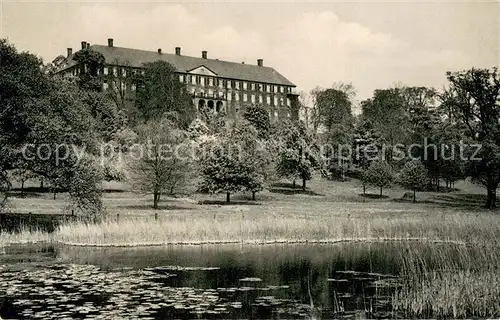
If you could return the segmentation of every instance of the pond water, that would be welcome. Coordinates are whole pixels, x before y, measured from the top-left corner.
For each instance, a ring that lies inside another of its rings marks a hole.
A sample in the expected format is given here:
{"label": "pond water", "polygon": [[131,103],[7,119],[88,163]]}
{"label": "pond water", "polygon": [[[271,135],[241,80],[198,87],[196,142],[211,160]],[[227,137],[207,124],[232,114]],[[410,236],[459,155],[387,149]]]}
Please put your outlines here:
{"label": "pond water", "polygon": [[398,288],[401,253],[405,249],[395,244],[346,244],[342,245],[207,246],[183,246],[156,248],[80,248],[76,247],[14,246],[5,248],[5,253],[0,254],[0,316],[5,319],[113,319],[236,318],[286,318],[309,319],[332,318],[392,318],[391,295]]}

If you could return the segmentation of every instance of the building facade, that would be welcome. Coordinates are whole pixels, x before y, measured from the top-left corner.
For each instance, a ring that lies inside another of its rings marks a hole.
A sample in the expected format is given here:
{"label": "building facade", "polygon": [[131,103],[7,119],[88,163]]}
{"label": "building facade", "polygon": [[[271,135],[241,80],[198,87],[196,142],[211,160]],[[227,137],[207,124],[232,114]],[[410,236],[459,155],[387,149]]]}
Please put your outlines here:
{"label": "building facade", "polygon": [[[180,47],[176,47],[174,53],[163,53],[161,49],[154,51],[149,51],[118,47],[114,46],[114,41],[110,38],[107,45],[91,45],[82,41],[82,49],[90,48],[95,51],[101,53],[105,59],[105,66],[102,71],[104,78],[103,89],[109,90],[110,80],[118,78],[124,79],[133,72],[143,72],[144,64],[161,60],[172,64],[176,69],[180,82],[184,83],[193,100],[194,105],[199,109],[204,108],[216,113],[224,113],[231,117],[238,117],[248,105],[260,105],[267,109],[272,120],[283,118],[298,119],[298,95],[295,90],[296,86],[273,68],[264,66],[262,59],[258,59],[256,65],[223,61],[216,59],[209,59],[207,51],[202,51],[201,57],[182,56]],[[73,58],[73,50],[69,48],[64,61],[59,61],[59,73],[68,73],[76,75],[80,72],[81,68]],[[117,91],[130,92],[135,90],[134,85],[121,80]]]}

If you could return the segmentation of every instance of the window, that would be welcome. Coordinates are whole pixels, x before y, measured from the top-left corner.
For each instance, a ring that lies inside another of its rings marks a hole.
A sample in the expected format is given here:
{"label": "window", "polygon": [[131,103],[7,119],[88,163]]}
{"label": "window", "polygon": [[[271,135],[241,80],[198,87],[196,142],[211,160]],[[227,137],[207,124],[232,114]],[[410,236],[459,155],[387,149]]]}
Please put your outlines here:
{"label": "window", "polygon": [[108,68],[106,67],[104,67],[103,71],[104,75],[108,75]]}
{"label": "window", "polygon": [[278,112],[276,109],[274,112],[274,117],[277,118],[278,118]]}
{"label": "window", "polygon": [[283,93],[284,93],[285,89],[283,86],[280,86],[280,92]]}
{"label": "window", "polygon": [[193,95],[195,94],[195,89],[193,86],[190,90]]}
{"label": "window", "polygon": [[179,75],[179,80],[182,84],[184,81],[184,75]]}
{"label": "window", "polygon": [[259,96],[259,103],[262,104],[263,102],[263,97],[261,93]]}
{"label": "window", "polygon": [[271,103],[271,98],[269,95],[266,97],[266,101],[269,106]]}
{"label": "window", "polygon": [[279,105],[278,104],[278,98],[276,97],[274,97],[274,101],[273,101],[275,106]]}
{"label": "window", "polygon": [[237,92],[235,92],[235,100],[238,101],[239,101],[239,93]]}
{"label": "window", "polygon": [[280,105],[283,106],[284,104],[284,98],[282,97],[280,97]]}
{"label": "window", "polygon": [[209,97],[213,97],[213,90],[212,89],[208,89],[208,95]]}
{"label": "window", "polygon": [[291,102],[289,98],[287,98],[287,106],[290,107],[291,106]]}
{"label": "window", "polygon": [[248,85],[247,82],[243,82],[243,90],[247,90],[248,89]]}
{"label": "window", "polygon": [[127,76],[127,70],[124,68],[120,69],[122,70],[122,76],[125,77]]}
{"label": "window", "polygon": [[229,92],[227,96],[227,100],[230,101],[232,100],[232,94]]}
{"label": "window", "polygon": [[251,102],[254,103],[255,103],[255,96],[253,93],[251,96]]}
{"label": "window", "polygon": [[117,76],[118,72],[117,68],[112,67],[113,75],[116,76]]}
{"label": "window", "polygon": [[198,78],[200,78],[200,82],[201,86],[205,86],[205,77],[201,76]]}
{"label": "window", "polygon": [[216,79],[217,82],[219,87],[222,88],[224,87],[224,81],[221,79]]}
{"label": "window", "polygon": [[235,81],[235,87],[238,91],[240,87],[239,85],[239,81]]}
{"label": "window", "polygon": [[131,90],[134,91],[136,90],[136,85],[135,84],[131,84]]}
{"label": "window", "polygon": [[227,80],[227,88],[230,89],[231,87],[231,80]]}
{"label": "window", "polygon": [[255,83],[251,83],[251,90],[254,91],[255,89]]}
{"label": "window", "polygon": [[105,81],[103,84],[103,89],[106,90],[108,89],[108,85]]}
{"label": "window", "polygon": [[123,82],[121,82],[121,90],[124,91],[126,90],[126,84]]}
{"label": "window", "polygon": [[248,93],[244,93],[243,96],[243,101],[246,102],[247,102],[248,99],[247,94]]}
{"label": "window", "polygon": [[214,80],[211,76],[209,79],[209,86],[213,86],[214,84]]}
{"label": "window", "polygon": [[291,116],[290,112],[287,112],[287,117],[290,118]]}
{"label": "window", "polygon": [[196,76],[191,75],[190,78],[191,76],[191,84],[196,85]]}

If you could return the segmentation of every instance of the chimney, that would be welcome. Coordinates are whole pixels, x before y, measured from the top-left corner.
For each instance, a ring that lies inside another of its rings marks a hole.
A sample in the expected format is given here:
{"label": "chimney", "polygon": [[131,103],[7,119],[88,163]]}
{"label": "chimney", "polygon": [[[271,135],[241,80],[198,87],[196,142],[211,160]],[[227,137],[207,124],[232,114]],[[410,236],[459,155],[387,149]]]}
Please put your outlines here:
{"label": "chimney", "polygon": [[91,47],[90,43],[86,43],[86,48],[89,49],[90,49],[90,45]]}
{"label": "chimney", "polygon": [[72,55],[72,48],[67,48],[67,58],[70,58]]}
{"label": "chimney", "polygon": [[87,44],[86,41],[82,41],[81,44],[81,49],[83,50],[87,48]]}
{"label": "chimney", "polygon": [[202,51],[202,57],[203,59],[207,59],[207,51],[203,50],[205,51]]}
{"label": "chimney", "polygon": [[258,66],[262,67],[263,65],[263,59],[258,59],[257,62]]}
{"label": "chimney", "polygon": [[181,47],[175,47],[175,54],[177,55],[181,55]]}
{"label": "chimney", "polygon": [[157,52],[158,50],[158,54],[162,54],[162,49],[160,48],[158,48]]}
{"label": "chimney", "polygon": [[108,47],[113,47],[114,46],[113,43],[113,38],[108,38]]}

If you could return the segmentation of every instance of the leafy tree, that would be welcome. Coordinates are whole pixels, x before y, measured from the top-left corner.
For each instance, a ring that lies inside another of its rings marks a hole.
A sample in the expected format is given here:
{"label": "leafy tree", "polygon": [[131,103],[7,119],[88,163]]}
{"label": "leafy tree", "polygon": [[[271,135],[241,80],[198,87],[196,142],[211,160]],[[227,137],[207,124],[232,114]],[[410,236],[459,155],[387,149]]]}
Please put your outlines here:
{"label": "leafy tree", "polygon": [[203,180],[201,184],[202,189],[206,190],[212,193],[226,193],[226,201],[230,203],[230,194],[236,192],[248,190],[252,192],[252,198],[255,199],[255,193],[261,190],[266,179],[266,158],[264,150],[260,149],[256,139],[257,134],[256,129],[249,123],[245,121],[241,122],[229,123],[225,126],[224,131],[215,134],[214,138],[208,141],[205,146],[210,152],[203,157],[200,164],[202,176]]}
{"label": "leafy tree", "polygon": [[413,202],[416,203],[416,191],[423,189],[428,182],[428,173],[424,165],[418,160],[413,160],[408,162],[407,162],[400,172],[399,175],[399,181],[402,186],[413,191]]}
{"label": "leafy tree", "polygon": [[350,126],[353,122],[351,98],[353,94],[353,90],[351,85],[341,85],[337,88],[331,88],[323,90],[318,90],[314,92],[315,110],[314,114],[315,118],[314,122],[324,126],[328,132],[332,130],[335,125]]}
{"label": "leafy tree", "polygon": [[[41,60],[28,53],[18,53],[15,48],[4,40],[0,40],[0,106],[0,175],[6,177],[6,170],[26,168],[43,177],[53,184],[57,181],[64,189],[69,191],[72,202],[79,208],[87,212],[96,214],[102,211],[99,186],[97,182],[100,178],[94,163],[86,163],[88,166],[81,166],[84,160],[76,156],[69,148],[63,151],[66,159],[61,159],[61,150],[58,146],[83,147],[90,152],[95,150],[95,140],[94,120],[74,84],[67,80],[49,77],[44,71]],[[40,145],[48,145],[37,157],[33,153],[33,148],[26,154],[25,146],[32,146],[36,149]],[[89,179],[84,181],[82,177]]]}
{"label": "leafy tree", "polygon": [[143,119],[146,121],[157,119],[167,116],[171,116],[172,120],[182,129],[187,129],[190,124],[196,115],[196,110],[192,102],[191,97],[186,90],[185,85],[180,82],[174,66],[164,61],[158,61],[145,64],[145,70],[144,74],[137,74],[136,79],[136,95],[138,110]]}
{"label": "leafy tree", "polygon": [[302,180],[302,189],[306,190],[306,182],[312,178],[312,174],[313,168],[319,164],[319,159],[313,138],[306,130],[304,124],[285,120],[279,126],[275,135],[276,139],[279,143],[280,148],[277,154],[276,167],[276,172],[278,176],[287,178],[293,181],[294,187],[296,178]]}
{"label": "leafy tree", "polygon": [[448,72],[447,76],[450,86],[442,96],[444,108],[448,110],[452,120],[462,124],[466,129],[466,137],[469,142],[482,145],[478,155],[479,161],[469,161],[468,174],[476,181],[484,186],[487,190],[486,208],[496,208],[496,194],[500,181],[500,77],[497,68],[487,69],[473,69],[457,72]]}
{"label": "leafy tree", "polygon": [[[380,159],[382,143],[381,138],[379,133],[374,130],[372,123],[368,120],[360,122],[356,127],[352,136],[352,143],[353,157],[352,162],[361,172],[365,172],[373,161]],[[361,179],[363,186],[363,194],[366,194],[366,179]]]}
{"label": "leafy tree", "polygon": [[258,133],[258,137],[261,139],[268,137],[270,133],[271,127],[269,115],[266,109],[259,105],[252,105],[247,107],[243,115],[244,119],[250,122],[256,129]]}
{"label": "leafy tree", "polygon": [[394,177],[393,169],[386,161],[379,160],[371,162],[371,163],[367,170],[363,173],[363,177],[364,183],[372,185],[380,188],[380,198],[382,198],[383,192],[383,187],[388,187],[392,184]]}
{"label": "leafy tree", "polygon": [[191,172],[191,160],[187,153],[186,133],[178,128],[170,121],[164,119],[160,120],[153,120],[146,123],[137,128],[138,140],[140,146],[140,150],[130,150],[130,166],[134,187],[138,190],[147,194],[153,194],[153,208],[158,210],[158,205],[162,194],[166,193],[173,194],[184,187]]}
{"label": "leafy tree", "polygon": [[[370,120],[376,131],[380,133],[385,142],[392,146],[398,143],[404,143],[407,139],[409,133],[408,116],[405,100],[399,88],[393,88],[391,89],[375,90],[373,98],[361,102],[363,120]],[[387,155],[391,161],[392,158],[392,154]]]}
{"label": "leafy tree", "polygon": [[101,91],[102,87],[103,80],[101,76],[104,67],[105,61],[104,56],[100,53],[91,49],[90,46],[86,48],[78,51],[74,54],[73,58],[79,65],[78,83],[80,87],[85,90],[96,91]]}

